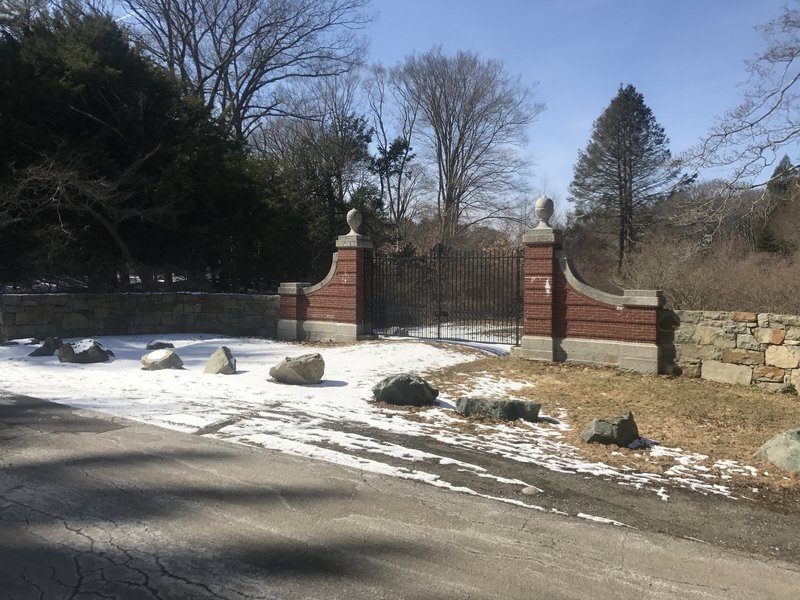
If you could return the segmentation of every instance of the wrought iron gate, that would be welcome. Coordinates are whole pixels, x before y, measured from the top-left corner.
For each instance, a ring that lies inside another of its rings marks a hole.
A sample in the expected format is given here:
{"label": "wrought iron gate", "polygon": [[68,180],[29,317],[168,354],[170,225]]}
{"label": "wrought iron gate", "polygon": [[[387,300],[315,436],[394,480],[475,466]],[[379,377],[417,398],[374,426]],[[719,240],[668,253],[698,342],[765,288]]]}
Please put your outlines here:
{"label": "wrought iron gate", "polygon": [[371,259],[367,309],[374,333],[380,335],[408,335],[416,337],[443,339],[458,339],[494,343],[519,344],[523,309],[522,294],[522,252],[508,254],[456,252],[439,245],[428,256],[377,256]]}

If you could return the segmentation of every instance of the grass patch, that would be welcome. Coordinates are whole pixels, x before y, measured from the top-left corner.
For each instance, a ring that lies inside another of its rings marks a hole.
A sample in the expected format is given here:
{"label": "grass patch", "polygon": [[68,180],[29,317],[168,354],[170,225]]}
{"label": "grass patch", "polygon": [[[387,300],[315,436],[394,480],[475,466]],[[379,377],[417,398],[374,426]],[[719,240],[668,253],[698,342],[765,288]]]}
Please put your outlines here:
{"label": "grass patch", "polygon": [[800,425],[800,398],[795,394],[772,393],[757,389],[718,384],[702,380],[633,373],[617,369],[530,361],[511,357],[494,357],[480,359],[427,373],[426,378],[448,396],[457,397],[468,394],[471,382],[487,375],[529,384],[511,393],[514,397],[533,400],[542,404],[542,413],[556,417],[562,409],[572,429],[565,433],[566,440],[578,448],[587,459],[658,474],[675,462],[651,456],[648,450],[631,450],[585,443],[580,438],[581,431],[593,418],[613,418],[629,410],[633,412],[640,435],[657,441],[662,445],[707,455],[709,467],[719,460],[731,460],[758,468],[756,477],[745,474],[737,475],[729,482],[739,493],[772,501],[793,512],[800,511],[800,475],[783,471],[772,465],[755,459],[751,456],[763,443],[778,433]]}

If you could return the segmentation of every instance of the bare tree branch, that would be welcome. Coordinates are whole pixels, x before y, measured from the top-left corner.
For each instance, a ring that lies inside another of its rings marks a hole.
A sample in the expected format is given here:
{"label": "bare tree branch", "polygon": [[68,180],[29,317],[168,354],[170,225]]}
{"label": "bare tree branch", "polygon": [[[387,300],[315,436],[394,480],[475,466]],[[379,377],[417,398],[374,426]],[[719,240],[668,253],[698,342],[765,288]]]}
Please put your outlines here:
{"label": "bare tree branch", "polygon": [[439,47],[426,53],[410,57],[394,74],[401,85],[403,102],[418,106],[421,120],[419,134],[427,147],[431,161],[436,167],[438,185],[436,203],[444,241],[452,240],[458,233],[460,224],[494,218],[504,210],[503,199],[521,186],[520,176],[528,163],[519,153],[519,148],[525,138],[525,129],[543,109],[543,104],[530,104],[531,91],[507,75],[501,62],[481,59],[475,54],[462,51],[451,57],[444,55]]}
{"label": "bare tree branch", "polygon": [[371,18],[365,10],[369,0],[118,0],[135,18],[134,34],[145,50],[174,73],[190,92],[203,99],[209,109],[229,123],[231,131],[246,139],[257,129],[262,118],[282,113],[287,103],[286,86],[303,79],[336,76],[347,72],[362,61],[365,44],[356,34],[368,24]]}

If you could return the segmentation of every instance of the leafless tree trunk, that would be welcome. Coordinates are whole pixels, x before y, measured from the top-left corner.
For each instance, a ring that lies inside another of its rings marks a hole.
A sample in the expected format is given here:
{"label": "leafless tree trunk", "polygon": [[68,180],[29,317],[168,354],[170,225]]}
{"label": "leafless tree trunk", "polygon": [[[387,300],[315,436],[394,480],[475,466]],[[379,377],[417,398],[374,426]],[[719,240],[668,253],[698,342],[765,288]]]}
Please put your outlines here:
{"label": "leafless tree trunk", "polygon": [[380,181],[382,194],[388,201],[389,218],[394,229],[395,250],[399,252],[404,227],[411,216],[419,194],[424,173],[421,164],[414,162],[415,156],[411,145],[419,111],[419,102],[407,96],[405,88],[398,81],[399,70],[389,71],[381,65],[375,65],[366,84],[367,100],[369,106],[378,153],[376,168]]}
{"label": "leafless tree trunk", "polygon": [[365,11],[369,0],[117,0],[135,19],[134,33],[146,51],[163,64],[193,93],[202,98],[208,108],[227,122],[232,132],[243,138],[249,137],[264,117],[290,113],[289,93],[291,84],[305,79],[341,75],[360,63],[365,45],[355,34],[371,20]]}
{"label": "leafless tree trunk", "polygon": [[473,53],[460,52],[453,56],[445,56],[439,47],[423,54],[409,57],[398,75],[408,99],[418,104],[423,126],[421,133],[426,142],[437,173],[437,206],[443,242],[447,243],[456,237],[460,229],[481,221],[505,216],[509,208],[506,197],[522,185],[520,177],[527,163],[518,150],[525,138],[525,131],[544,107],[528,102],[532,91],[507,75],[501,62],[493,60],[483,60]]}

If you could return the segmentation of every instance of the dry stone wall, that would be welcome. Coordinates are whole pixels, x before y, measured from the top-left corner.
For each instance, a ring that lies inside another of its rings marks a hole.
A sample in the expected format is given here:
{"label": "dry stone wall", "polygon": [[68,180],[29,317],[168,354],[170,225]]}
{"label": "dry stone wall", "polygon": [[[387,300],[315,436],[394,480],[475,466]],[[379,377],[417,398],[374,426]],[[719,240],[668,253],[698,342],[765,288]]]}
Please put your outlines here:
{"label": "dry stone wall", "polygon": [[684,376],[696,377],[724,383],[743,385],[752,385],[776,392],[791,383],[800,390],[800,316],[782,315],[767,313],[710,311],[675,311],[681,321],[674,335],[676,351],[676,362]]}
{"label": "dry stone wall", "polygon": [[269,337],[276,337],[279,296],[227,294],[177,293],[121,293],[111,294],[0,294],[0,340],[19,338],[57,336],[63,338],[106,335],[180,333],[212,333]]}

